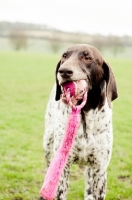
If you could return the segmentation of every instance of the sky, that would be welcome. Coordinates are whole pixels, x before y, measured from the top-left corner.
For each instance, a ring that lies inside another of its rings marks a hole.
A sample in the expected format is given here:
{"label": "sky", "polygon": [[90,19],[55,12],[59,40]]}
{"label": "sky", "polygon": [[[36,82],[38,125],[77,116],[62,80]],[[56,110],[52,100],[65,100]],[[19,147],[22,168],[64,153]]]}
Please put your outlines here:
{"label": "sky", "polygon": [[132,0],[0,0],[0,21],[22,22],[31,23],[44,24],[54,28],[59,29],[63,31],[74,32],[82,32],[90,34],[98,34],[109,35],[109,34],[122,36],[125,35],[132,36]]}

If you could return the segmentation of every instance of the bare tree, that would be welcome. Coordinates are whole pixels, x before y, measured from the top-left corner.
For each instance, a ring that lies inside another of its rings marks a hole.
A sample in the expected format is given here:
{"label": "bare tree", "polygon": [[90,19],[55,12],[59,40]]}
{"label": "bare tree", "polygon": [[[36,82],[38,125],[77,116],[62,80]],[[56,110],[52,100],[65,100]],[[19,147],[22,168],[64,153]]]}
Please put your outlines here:
{"label": "bare tree", "polygon": [[59,49],[60,51],[61,45],[61,40],[59,32],[56,30],[52,30],[51,34],[51,38],[49,39],[49,43],[51,48],[54,53],[58,53]]}
{"label": "bare tree", "polygon": [[49,40],[50,46],[53,52],[54,53],[58,53],[58,51],[59,51],[61,46],[60,41],[56,40],[52,39],[54,40]]}
{"label": "bare tree", "polygon": [[94,35],[93,38],[92,42],[91,43],[91,44],[101,51],[103,51],[103,49],[104,49],[106,45],[105,42],[105,38],[101,35]]}
{"label": "bare tree", "polygon": [[117,54],[123,51],[123,45],[124,45],[122,40],[123,39],[117,36],[108,36],[107,40],[107,42],[108,40],[107,45],[110,46],[113,52],[114,56],[115,56],[119,55]]}
{"label": "bare tree", "polygon": [[27,47],[27,36],[25,32],[24,31],[15,29],[16,30],[11,31],[10,35],[9,36],[10,42],[14,48],[14,49],[18,51],[23,48],[24,49],[28,48]]}

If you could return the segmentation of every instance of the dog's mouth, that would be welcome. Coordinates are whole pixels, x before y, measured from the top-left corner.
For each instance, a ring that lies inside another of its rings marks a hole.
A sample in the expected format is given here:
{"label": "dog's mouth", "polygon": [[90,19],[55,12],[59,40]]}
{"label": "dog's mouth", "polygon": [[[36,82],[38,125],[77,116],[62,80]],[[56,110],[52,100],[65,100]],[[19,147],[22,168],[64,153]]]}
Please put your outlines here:
{"label": "dog's mouth", "polygon": [[74,97],[78,100],[82,99],[86,91],[87,93],[88,89],[88,85],[86,80],[78,80],[74,81],[68,81],[64,82],[61,86],[62,93],[65,94],[67,91],[68,90],[70,94],[71,97]]}
{"label": "dog's mouth", "polygon": [[88,87],[86,80],[78,80],[76,81],[66,81],[61,87],[62,92],[61,96],[61,100],[66,104],[70,105],[71,107],[75,109],[76,107],[74,106],[78,105],[78,103],[80,104],[79,102],[81,101],[81,104],[80,106],[85,105],[87,97]]}

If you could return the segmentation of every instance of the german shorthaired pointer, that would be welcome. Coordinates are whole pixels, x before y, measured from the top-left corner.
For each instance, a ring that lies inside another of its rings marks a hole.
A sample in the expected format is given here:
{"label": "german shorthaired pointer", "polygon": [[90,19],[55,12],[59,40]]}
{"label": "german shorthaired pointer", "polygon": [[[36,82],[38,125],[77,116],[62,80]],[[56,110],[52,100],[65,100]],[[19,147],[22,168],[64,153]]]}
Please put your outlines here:
{"label": "german shorthaired pointer", "polygon": [[61,59],[57,65],[56,70],[56,83],[52,91],[48,104],[46,114],[46,122],[44,140],[44,148],[45,156],[47,163],[48,167],[52,159],[53,155],[58,148],[62,139],[64,133],[65,127],[69,113],[71,108],[66,104],[62,101],[61,96],[62,93],[61,86],[67,81],[86,80],[88,87],[88,95],[87,102],[81,112],[81,123],[78,130],[74,143],[73,147],[60,180],[56,196],[57,200],[67,200],[68,179],[71,165],[75,163],[86,166],[85,171],[85,187],[84,200],[104,200],[106,192],[106,181],[107,175],[106,171],[110,161],[112,152],[113,137],[112,128],[112,107],[111,102],[117,98],[117,93],[116,82],[111,68],[108,63],[105,62],[100,53],[97,49],[89,45],[83,44],[77,44],[67,49],[62,55]]}

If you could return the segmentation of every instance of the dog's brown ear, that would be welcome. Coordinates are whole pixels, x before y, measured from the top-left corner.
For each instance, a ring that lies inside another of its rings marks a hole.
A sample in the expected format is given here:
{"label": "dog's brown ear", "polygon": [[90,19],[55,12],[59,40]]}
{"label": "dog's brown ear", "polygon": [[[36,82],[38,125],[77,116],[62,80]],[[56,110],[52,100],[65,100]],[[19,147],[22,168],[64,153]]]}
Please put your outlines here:
{"label": "dog's brown ear", "polygon": [[57,102],[60,98],[61,92],[62,94],[61,90],[61,86],[60,86],[57,78],[57,74],[60,66],[61,61],[59,61],[56,67],[56,73],[55,71],[56,81],[56,92],[55,99]]}
{"label": "dog's brown ear", "polygon": [[116,82],[113,72],[111,68],[108,63],[107,64],[104,60],[103,64],[104,74],[104,78],[106,82],[106,93],[108,101],[109,106],[111,107],[111,101],[115,100],[118,96]]}

